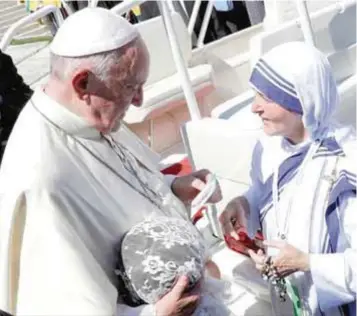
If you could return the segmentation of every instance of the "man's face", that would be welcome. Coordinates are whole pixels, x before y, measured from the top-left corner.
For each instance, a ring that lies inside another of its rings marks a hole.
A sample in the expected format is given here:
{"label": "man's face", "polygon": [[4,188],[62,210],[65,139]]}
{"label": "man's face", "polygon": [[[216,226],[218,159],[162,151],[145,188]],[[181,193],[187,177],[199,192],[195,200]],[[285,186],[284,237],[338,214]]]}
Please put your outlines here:
{"label": "man's face", "polygon": [[303,122],[302,124],[301,116],[284,108],[278,104],[268,99],[264,95],[257,93],[252,105],[252,112],[259,115],[262,120],[264,132],[269,136],[278,135],[283,136],[288,138],[293,135],[299,130],[304,129]]}
{"label": "man's face", "polygon": [[143,87],[147,79],[149,70],[149,55],[145,45],[140,39],[136,44],[127,48],[125,52],[118,61],[111,68],[106,82],[100,81],[94,78],[90,84],[89,91],[93,92],[89,95],[90,115],[89,119],[98,130],[104,134],[118,130],[121,122],[124,117],[126,112],[131,104],[135,106],[141,106],[143,101]]}

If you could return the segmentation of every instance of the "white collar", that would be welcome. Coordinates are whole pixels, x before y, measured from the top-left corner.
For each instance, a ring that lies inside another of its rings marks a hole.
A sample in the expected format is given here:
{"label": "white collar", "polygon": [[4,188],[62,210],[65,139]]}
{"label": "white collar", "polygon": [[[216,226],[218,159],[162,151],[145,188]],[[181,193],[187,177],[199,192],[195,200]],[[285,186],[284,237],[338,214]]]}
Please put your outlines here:
{"label": "white collar", "polygon": [[53,124],[69,134],[77,137],[95,140],[99,140],[101,136],[100,132],[97,130],[82,118],[70,111],[64,106],[55,101],[44,92],[42,87],[36,89],[34,93],[30,102],[43,116]]}
{"label": "white collar", "polygon": [[303,148],[309,144],[311,143],[311,139],[309,138],[300,143],[294,144],[293,144],[286,139],[287,138],[282,137],[281,144],[282,149],[286,152],[290,154],[294,154],[298,152]]}

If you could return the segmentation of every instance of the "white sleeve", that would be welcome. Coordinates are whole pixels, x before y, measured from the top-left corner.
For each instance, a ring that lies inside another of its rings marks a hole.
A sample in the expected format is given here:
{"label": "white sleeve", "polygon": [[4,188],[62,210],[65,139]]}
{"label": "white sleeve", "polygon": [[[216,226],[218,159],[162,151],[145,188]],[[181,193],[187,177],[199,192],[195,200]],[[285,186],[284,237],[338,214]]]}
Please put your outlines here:
{"label": "white sleeve", "polygon": [[261,172],[261,155],[262,151],[261,144],[257,143],[253,153],[250,169],[250,174],[251,184],[249,188],[243,195],[246,199],[249,205],[249,209],[248,228],[247,226],[248,233],[251,238],[255,235],[256,231],[261,228],[259,217],[259,213],[260,211],[258,206],[260,201],[261,191],[262,184],[259,176]]}
{"label": "white sleeve", "polygon": [[[65,217],[61,211],[65,205],[58,201],[56,197],[44,190],[31,190],[31,192],[22,193],[22,209],[26,219],[23,228],[24,233],[20,250],[20,261],[19,270],[15,271],[18,278],[18,287],[16,305],[16,315],[69,315],[87,315],[100,316],[115,315],[117,306],[117,291],[110,281],[106,274],[73,228],[70,222],[76,219]],[[14,212],[14,208],[1,209],[3,215],[10,215]],[[0,259],[1,266],[6,264],[5,260]],[[9,245],[9,251],[15,249]],[[6,234],[11,233],[8,229]]]}
{"label": "white sleeve", "polygon": [[130,307],[126,305],[118,304],[117,312],[116,316],[156,316],[155,306],[153,305],[144,305],[137,307]]}
{"label": "white sleeve", "polygon": [[164,179],[166,184],[171,188],[173,181],[177,178],[175,177],[177,176],[173,175],[167,174],[169,175],[164,175]]}
{"label": "white sleeve", "polygon": [[340,213],[340,235],[345,236],[346,242],[342,246],[340,242],[337,248],[338,253],[326,254],[310,254],[310,268],[314,284],[316,288],[319,302],[321,309],[324,310],[351,302],[356,299],[356,283],[357,267],[356,263],[357,259],[357,235],[356,196],[345,196],[341,198]]}

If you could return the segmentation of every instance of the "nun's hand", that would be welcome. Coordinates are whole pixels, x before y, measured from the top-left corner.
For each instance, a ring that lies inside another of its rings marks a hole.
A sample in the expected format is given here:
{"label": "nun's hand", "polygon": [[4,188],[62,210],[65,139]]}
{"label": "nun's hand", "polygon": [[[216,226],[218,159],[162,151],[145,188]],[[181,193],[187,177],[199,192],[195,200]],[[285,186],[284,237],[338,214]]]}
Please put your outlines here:
{"label": "nun's hand", "polygon": [[249,206],[247,201],[244,197],[240,196],[235,198],[229,202],[220,216],[219,220],[221,224],[222,230],[224,235],[231,235],[234,239],[239,240],[239,236],[238,236],[237,232],[240,227],[247,227],[247,218],[249,210]]}
{"label": "nun's hand", "polygon": [[[202,169],[191,174],[175,178],[171,186],[173,192],[184,204],[188,205],[201,191],[205,186],[208,180],[208,177],[210,173],[207,169]],[[222,197],[219,185],[218,184],[216,191],[212,195],[208,201],[210,203],[216,203],[220,201]]]}
{"label": "nun's hand", "polygon": [[263,271],[263,267],[265,263],[267,257],[261,249],[260,248],[257,252],[253,252],[255,251],[249,249],[248,252],[251,258],[254,262],[258,271],[261,272]]}
{"label": "nun's hand", "polygon": [[289,244],[283,241],[264,241],[264,246],[276,248],[280,250],[278,254],[273,259],[273,265],[277,270],[279,275],[285,277],[294,272],[299,271],[305,272],[310,270],[309,258],[309,254],[304,252]]}

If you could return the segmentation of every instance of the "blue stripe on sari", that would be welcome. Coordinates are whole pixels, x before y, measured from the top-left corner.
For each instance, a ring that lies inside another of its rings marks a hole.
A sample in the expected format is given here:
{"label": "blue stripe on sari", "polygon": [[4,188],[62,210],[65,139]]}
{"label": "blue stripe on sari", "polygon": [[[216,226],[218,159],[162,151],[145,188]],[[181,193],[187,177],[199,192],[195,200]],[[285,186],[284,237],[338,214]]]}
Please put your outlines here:
{"label": "blue stripe on sari", "polygon": [[295,86],[290,82],[276,72],[273,68],[269,66],[269,64],[262,59],[260,59],[258,63],[260,63],[272,73],[279,81],[287,86],[296,93],[295,88]]}
{"label": "blue stripe on sari", "polygon": [[[308,151],[309,146],[305,146],[300,152],[293,155],[284,160],[281,164],[279,168],[278,189],[280,194],[283,192],[285,185],[289,183],[296,175],[298,170]],[[262,185],[262,197],[258,206],[258,208],[260,211],[260,215],[261,221],[267,212],[271,209],[272,205],[272,188],[273,174]],[[323,140],[320,146],[314,156],[313,159],[324,156],[323,157],[331,155],[340,155],[340,153],[344,154],[341,148],[337,142],[334,137]]]}
{"label": "blue stripe on sari", "polygon": [[[333,188],[332,188],[327,209],[325,214],[325,218],[328,232],[329,246],[326,253],[334,253],[337,251],[337,247],[340,233],[339,208],[341,203],[340,198],[341,200],[342,195],[351,192],[352,195],[356,196],[356,175],[346,170],[341,170],[338,178]],[[342,308],[345,316],[356,316],[356,301],[343,305]]]}
{"label": "blue stripe on sari", "polygon": [[251,84],[259,91],[265,95],[269,99],[281,105],[285,108],[289,110],[297,113],[302,115],[302,107],[300,101],[297,96],[294,96],[281,88],[275,81],[269,80],[264,76],[259,68],[255,68],[252,73],[250,80]]}
{"label": "blue stripe on sari", "polygon": [[[306,149],[288,158],[280,165],[279,170],[278,184],[279,194],[281,194],[283,187],[294,178],[297,173],[297,171],[305,157],[307,153],[307,147]],[[271,175],[263,185],[262,188],[262,194],[264,194],[258,207],[261,212],[264,211],[259,215],[262,217],[261,220],[267,212],[268,212],[272,205],[272,193],[273,175]]]}
{"label": "blue stripe on sari", "polygon": [[328,204],[329,206],[326,211],[326,216],[328,216],[336,209],[330,205],[337,203],[338,197],[347,192],[356,192],[356,175],[352,173],[345,170],[341,170],[335,183],[331,190]]}
{"label": "blue stripe on sari", "polygon": [[342,309],[344,313],[344,315],[349,316],[356,316],[356,301],[352,302],[343,306],[342,305]]}
{"label": "blue stripe on sari", "polygon": [[298,98],[298,96],[296,92],[294,87],[286,84],[287,83],[282,82],[279,78],[277,78],[275,74],[270,71],[263,63],[257,63],[255,67],[266,79],[272,82],[275,86],[279,87],[286,92],[292,95],[293,96]]}

